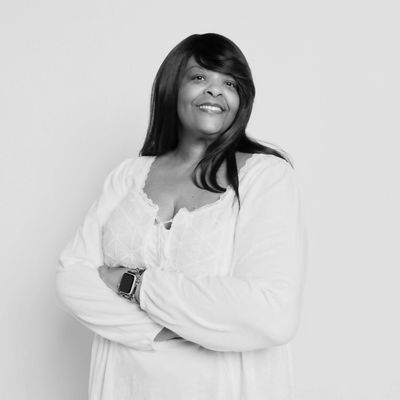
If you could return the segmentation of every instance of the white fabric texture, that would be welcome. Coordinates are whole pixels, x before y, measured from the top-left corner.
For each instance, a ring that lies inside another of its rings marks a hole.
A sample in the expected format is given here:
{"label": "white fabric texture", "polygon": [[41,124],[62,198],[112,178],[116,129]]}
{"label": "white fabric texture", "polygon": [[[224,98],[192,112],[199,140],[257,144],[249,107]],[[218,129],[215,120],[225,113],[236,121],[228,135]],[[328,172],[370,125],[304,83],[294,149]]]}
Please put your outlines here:
{"label": "white fabric texture", "polygon": [[[304,244],[299,195],[293,168],[285,161],[272,155],[253,154],[239,172],[240,209],[232,188],[228,187],[218,201],[194,210],[180,209],[173,219],[169,230],[157,219],[158,207],[142,190],[155,156],[145,156],[123,161],[106,179],[101,196],[89,211],[81,227],[61,255],[57,275],[57,289],[60,298],[70,312],[83,324],[94,332],[89,389],[89,399],[94,400],[293,400],[293,381],[289,343],[297,329],[304,276]],[[97,267],[104,264],[109,266],[146,267],[140,294],[140,306],[120,297],[108,288],[99,277]],[[153,340],[164,326],[176,333],[182,338],[158,342]]]}

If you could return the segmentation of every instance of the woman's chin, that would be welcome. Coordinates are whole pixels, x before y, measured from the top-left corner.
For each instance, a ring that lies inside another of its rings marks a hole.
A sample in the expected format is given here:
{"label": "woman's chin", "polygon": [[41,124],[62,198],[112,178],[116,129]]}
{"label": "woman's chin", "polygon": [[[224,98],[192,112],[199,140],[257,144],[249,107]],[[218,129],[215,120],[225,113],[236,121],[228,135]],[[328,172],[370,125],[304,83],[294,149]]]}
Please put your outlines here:
{"label": "woman's chin", "polygon": [[206,125],[208,126],[203,126],[198,129],[198,130],[202,135],[211,136],[217,136],[221,133],[222,133],[224,129],[222,126],[210,125]]}
{"label": "woman's chin", "polygon": [[190,129],[183,129],[181,133],[183,133],[186,137],[186,135],[199,138],[206,139],[206,138],[210,139],[214,139],[217,137],[226,130],[226,129],[227,128],[220,124],[200,124],[195,127],[192,126]]}

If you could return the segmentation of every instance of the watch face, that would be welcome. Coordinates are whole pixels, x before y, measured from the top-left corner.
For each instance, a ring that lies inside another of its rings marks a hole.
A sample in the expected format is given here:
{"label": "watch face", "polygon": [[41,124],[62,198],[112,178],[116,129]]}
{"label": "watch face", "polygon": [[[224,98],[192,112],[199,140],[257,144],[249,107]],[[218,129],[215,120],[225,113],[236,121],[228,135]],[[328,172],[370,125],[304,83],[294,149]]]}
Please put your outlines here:
{"label": "watch face", "polygon": [[119,290],[121,292],[129,294],[131,291],[133,285],[136,278],[133,275],[125,273],[122,278],[120,283]]}

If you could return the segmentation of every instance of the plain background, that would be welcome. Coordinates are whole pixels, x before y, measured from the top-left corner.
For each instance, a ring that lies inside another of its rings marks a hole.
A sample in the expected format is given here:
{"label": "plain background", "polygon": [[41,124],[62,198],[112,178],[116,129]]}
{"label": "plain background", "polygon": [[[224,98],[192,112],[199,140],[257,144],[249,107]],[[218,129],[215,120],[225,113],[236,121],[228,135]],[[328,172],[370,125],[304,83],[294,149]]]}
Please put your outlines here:
{"label": "plain background", "polygon": [[1,205],[0,346],[0,395],[2,399],[78,400],[86,398],[90,354],[91,334],[61,309],[55,296],[54,281],[58,255],[74,232],[98,194],[105,175],[123,159],[137,155],[146,133],[151,85],[157,69],[169,50],[189,34],[211,32],[222,33],[236,42],[247,57],[254,73],[257,95],[249,131],[252,136],[277,144],[292,156],[302,190],[309,235],[309,263],[301,326],[293,343],[298,400],[389,400],[400,399],[399,364],[399,243],[399,116],[400,96],[399,7],[397,1],[228,1],[208,2],[168,1],[36,1],[1,2],[0,16],[0,147]]}

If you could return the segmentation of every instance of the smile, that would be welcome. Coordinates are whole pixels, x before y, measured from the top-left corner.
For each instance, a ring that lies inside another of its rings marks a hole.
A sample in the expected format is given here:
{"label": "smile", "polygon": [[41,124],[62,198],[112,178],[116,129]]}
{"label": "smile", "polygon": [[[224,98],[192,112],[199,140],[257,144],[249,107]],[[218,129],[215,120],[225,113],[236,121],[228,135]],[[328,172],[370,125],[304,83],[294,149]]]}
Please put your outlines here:
{"label": "smile", "polygon": [[203,111],[211,113],[220,113],[224,112],[224,110],[221,106],[214,104],[202,104],[197,107],[199,108]]}

